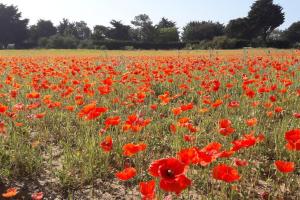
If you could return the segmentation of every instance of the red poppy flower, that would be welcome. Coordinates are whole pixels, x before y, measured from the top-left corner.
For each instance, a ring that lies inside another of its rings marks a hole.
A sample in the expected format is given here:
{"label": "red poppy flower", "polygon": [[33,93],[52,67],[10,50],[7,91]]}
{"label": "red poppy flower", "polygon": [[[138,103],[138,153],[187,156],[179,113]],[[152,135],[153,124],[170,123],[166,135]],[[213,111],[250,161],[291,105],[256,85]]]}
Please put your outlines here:
{"label": "red poppy flower", "polygon": [[118,179],[124,181],[126,181],[134,177],[135,175],[136,177],[136,173],[137,173],[135,168],[131,167],[127,168],[126,168],[122,171],[115,174]]}
{"label": "red poppy flower", "polygon": [[3,104],[0,103],[0,113],[5,113],[8,107],[3,105]]}
{"label": "red poppy flower", "polygon": [[222,105],[223,103],[224,102],[220,99],[218,99],[213,103],[210,105],[214,108],[216,108]]}
{"label": "red poppy flower", "polygon": [[160,188],[166,191],[171,192],[175,192],[176,194],[180,194],[182,190],[186,189],[190,184],[191,186],[191,182],[184,174],[186,170],[186,165],[182,162],[179,160],[175,158],[165,158],[167,159],[162,159],[152,162],[149,168],[149,172],[152,176],[161,178],[160,183]]}
{"label": "red poppy flower", "polygon": [[223,119],[219,121],[219,133],[225,136],[227,136],[231,134],[235,131],[235,129],[231,127],[231,121],[228,119]]}
{"label": "red poppy flower", "polygon": [[113,147],[113,143],[112,138],[111,136],[107,136],[100,144],[100,146],[103,150],[103,151],[107,152],[111,151]]}
{"label": "red poppy flower", "polygon": [[292,115],[296,118],[300,119],[300,113],[295,113]]}
{"label": "red poppy flower", "polygon": [[106,127],[113,126],[115,126],[119,124],[121,120],[120,117],[121,116],[117,116],[113,117],[110,117],[106,118],[105,122],[104,123]]}
{"label": "red poppy flower", "polygon": [[160,104],[164,105],[168,104],[170,102],[171,98],[168,96],[170,95],[169,92],[165,92],[164,94],[158,96],[158,98],[163,102]]}
{"label": "red poppy flower", "polygon": [[141,151],[145,150],[147,146],[147,145],[143,143],[137,144],[127,143],[129,144],[125,144],[123,147],[123,155],[131,157],[132,156]]}
{"label": "red poppy flower", "polygon": [[300,148],[300,129],[295,129],[293,130],[287,131],[285,134],[285,138],[288,143],[287,146],[286,144],[287,149],[292,150],[298,150],[299,152]]}
{"label": "red poppy flower", "polygon": [[16,98],[16,97],[18,93],[18,91],[16,90],[12,90],[11,92],[10,90],[10,95],[12,98]]}
{"label": "red poppy flower", "polygon": [[236,181],[240,179],[240,177],[237,170],[231,167],[226,165],[227,164],[220,164],[213,168],[212,174],[213,178],[227,182],[232,182]]}
{"label": "red poppy flower", "polygon": [[36,192],[38,193],[33,193],[31,196],[32,200],[42,200],[44,195],[43,192]]}
{"label": "red poppy flower", "polygon": [[112,78],[107,78],[101,82],[103,82],[103,84],[111,86],[113,83],[113,82]]}
{"label": "red poppy flower", "polygon": [[35,99],[40,98],[40,93],[36,92],[32,92],[30,93],[29,93],[25,96],[29,99]]}
{"label": "red poppy flower", "polygon": [[6,198],[10,198],[16,196],[18,192],[16,188],[10,188],[6,190],[6,192],[2,194],[2,197]]}
{"label": "red poppy flower", "polygon": [[96,107],[96,102],[92,102],[94,103],[91,103],[87,105],[82,108],[78,115],[80,117],[84,117],[84,119],[89,120],[95,119],[96,118],[101,115],[108,110],[107,108],[103,107]]}
{"label": "red poppy flower", "polygon": [[180,108],[176,108],[172,109],[172,111],[175,116],[181,114],[182,113],[182,109],[179,107]]}
{"label": "red poppy flower", "polygon": [[196,147],[191,147],[193,148],[182,149],[178,154],[178,156],[179,160],[187,165],[192,164],[190,163],[197,164],[199,159],[198,157],[198,153],[199,149]]}
{"label": "red poppy flower", "polygon": [[240,106],[240,103],[237,101],[231,101],[228,105],[229,108],[235,108]]}
{"label": "red poppy flower", "polygon": [[246,119],[246,124],[251,127],[251,126],[255,126],[256,125],[258,121],[257,118],[252,118],[247,120]]}
{"label": "red poppy flower", "polygon": [[270,101],[274,102],[278,99],[277,98],[275,95],[271,95],[269,99],[270,99]]}
{"label": "red poppy flower", "polygon": [[171,133],[176,133],[177,128],[176,127],[174,124],[170,124],[170,129]]}
{"label": "red poppy flower", "polygon": [[283,110],[283,108],[281,107],[276,107],[275,110],[276,113],[281,113]]}
{"label": "red poppy flower", "polygon": [[235,165],[238,166],[247,166],[248,165],[248,161],[235,158],[234,161]]}
{"label": "red poppy flower", "polygon": [[231,150],[233,151],[237,151],[243,148],[248,148],[254,145],[259,142],[260,142],[264,140],[264,135],[262,135],[262,134],[256,137],[255,137],[253,133],[249,134],[247,134],[243,135],[242,139],[238,139],[232,142],[233,146]]}
{"label": "red poppy flower", "polygon": [[193,108],[193,103],[190,103],[186,105],[182,105],[180,108],[182,111],[186,111],[194,109]]}
{"label": "red poppy flower", "polygon": [[278,160],[276,162],[275,160],[275,165],[278,170],[283,173],[286,173],[293,172],[295,168],[295,164],[294,162],[290,162]]}
{"label": "red poppy flower", "polygon": [[106,85],[102,86],[100,86],[99,85],[98,90],[101,95],[106,95],[110,93],[111,91],[111,90],[110,86]]}
{"label": "red poppy flower", "polygon": [[153,110],[157,110],[158,105],[156,104],[154,104],[149,107]]}
{"label": "red poppy flower", "polygon": [[249,89],[246,91],[246,95],[250,98],[254,98],[256,94],[253,90]]}
{"label": "red poppy flower", "polygon": [[38,119],[39,119],[43,118],[46,114],[45,111],[44,113],[40,113],[36,114],[33,115],[33,118]]}
{"label": "red poppy flower", "polygon": [[160,181],[160,188],[168,192],[174,192],[178,195],[185,189],[189,186],[191,185],[191,180],[189,179],[184,175],[178,175],[174,180],[162,179]]}
{"label": "red poppy flower", "polygon": [[218,158],[228,158],[232,156],[232,155],[236,152],[232,150],[226,151],[227,150],[223,151],[218,154]]}
{"label": "red poppy flower", "polygon": [[142,198],[142,200],[154,200],[155,198],[155,181],[153,180],[146,182],[141,182],[139,183],[139,187]]}
{"label": "red poppy flower", "polygon": [[96,108],[89,112],[85,118],[87,120],[92,120],[98,117],[108,110],[107,108],[103,107],[96,107]]}
{"label": "red poppy flower", "polygon": [[148,125],[151,121],[151,119],[144,119],[135,114],[131,115],[129,115],[126,120],[124,125],[123,126],[123,130],[126,131],[130,130],[134,132],[138,132],[138,131],[142,130],[142,128]]}

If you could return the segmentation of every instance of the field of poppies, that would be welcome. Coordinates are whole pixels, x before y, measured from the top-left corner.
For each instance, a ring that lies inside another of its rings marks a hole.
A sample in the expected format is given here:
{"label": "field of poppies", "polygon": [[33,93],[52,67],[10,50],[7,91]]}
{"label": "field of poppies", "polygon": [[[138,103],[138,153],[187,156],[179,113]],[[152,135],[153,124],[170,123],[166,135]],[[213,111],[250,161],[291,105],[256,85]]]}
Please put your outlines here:
{"label": "field of poppies", "polygon": [[25,51],[0,51],[0,190],[2,198],[29,199],[141,199],[147,200],[196,199],[300,199],[300,50],[253,49],[230,51],[50,51],[39,50]]}

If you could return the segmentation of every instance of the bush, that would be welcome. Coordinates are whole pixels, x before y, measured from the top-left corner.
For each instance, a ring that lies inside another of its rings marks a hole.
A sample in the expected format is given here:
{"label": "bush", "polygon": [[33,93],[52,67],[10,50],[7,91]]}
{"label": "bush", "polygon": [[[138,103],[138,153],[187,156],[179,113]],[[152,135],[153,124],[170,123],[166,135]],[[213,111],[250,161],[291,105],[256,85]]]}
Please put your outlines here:
{"label": "bush", "polygon": [[78,48],[81,49],[95,49],[95,45],[94,45],[92,40],[81,40],[78,45]]}
{"label": "bush", "polygon": [[185,43],[177,42],[162,43],[150,42],[131,41],[127,41],[109,40],[104,40],[100,41],[94,41],[94,44],[99,47],[104,45],[105,46],[110,50],[119,49],[126,49],[124,48],[130,46],[133,47],[135,49],[181,49],[185,47]]}
{"label": "bush", "polygon": [[38,47],[43,48],[49,48],[50,43],[49,38],[45,37],[43,37],[39,39],[38,42]]}
{"label": "bush", "polygon": [[134,50],[134,47],[132,46],[126,46],[125,45],[124,50]]}
{"label": "bush", "polygon": [[262,39],[258,37],[259,38],[252,39],[250,45],[250,46],[255,48],[260,47],[267,47],[267,45]]}
{"label": "bush", "polygon": [[107,50],[108,49],[106,45],[102,45],[96,48],[102,50]]}
{"label": "bush", "polygon": [[242,48],[246,46],[249,46],[249,41],[247,40],[231,38],[229,38],[225,36],[220,36],[218,37],[214,37],[213,40],[205,40],[201,41],[198,43],[194,43],[188,44],[187,48],[194,49],[235,49]]}
{"label": "bush", "polygon": [[298,49],[300,49],[300,43],[296,43],[291,47]]}
{"label": "bush", "polygon": [[49,42],[47,46],[47,48],[62,49],[76,49],[78,45],[79,41],[74,37],[72,36],[68,36],[54,35],[49,38]]}
{"label": "bush", "polygon": [[282,49],[286,49],[291,47],[290,43],[288,42],[290,41],[284,40],[268,40],[266,44],[267,47],[277,48]]}

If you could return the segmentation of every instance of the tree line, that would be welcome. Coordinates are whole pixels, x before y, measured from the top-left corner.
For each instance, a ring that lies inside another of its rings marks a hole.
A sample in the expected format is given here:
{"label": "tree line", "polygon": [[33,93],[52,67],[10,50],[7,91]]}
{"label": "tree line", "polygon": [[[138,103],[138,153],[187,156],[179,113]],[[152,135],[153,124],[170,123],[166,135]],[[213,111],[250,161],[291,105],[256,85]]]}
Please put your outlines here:
{"label": "tree line", "polygon": [[175,22],[164,17],[155,25],[147,14],[141,14],[137,16],[132,20],[130,25],[123,24],[122,21],[114,20],[110,20],[110,26],[97,25],[91,30],[85,21],[72,22],[67,19],[63,19],[56,27],[50,20],[39,19],[37,23],[31,26],[28,25],[29,19],[22,19],[22,14],[16,6],[0,4],[0,48],[43,48],[70,49],[77,48],[100,49],[179,49],[183,48],[196,49],[207,49],[211,48],[226,49],[241,48],[246,46],[257,47],[295,48],[300,47],[300,21],[293,23],[290,27],[285,30],[280,30],[276,29],[285,21],[285,14],[282,7],[271,0],[258,0],[253,3],[247,16],[229,21],[227,25],[211,21],[191,21],[184,26],[181,33]]}

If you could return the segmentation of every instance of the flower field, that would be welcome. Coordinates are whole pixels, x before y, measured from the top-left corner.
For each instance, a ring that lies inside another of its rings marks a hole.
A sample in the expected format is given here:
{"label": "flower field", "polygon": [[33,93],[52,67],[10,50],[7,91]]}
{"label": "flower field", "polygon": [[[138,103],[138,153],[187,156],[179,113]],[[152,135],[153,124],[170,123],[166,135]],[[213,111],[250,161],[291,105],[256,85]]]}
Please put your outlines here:
{"label": "flower field", "polygon": [[0,51],[0,186],[1,198],[30,199],[167,199],[300,199],[300,51],[294,50],[245,49],[229,51],[72,51]]}

